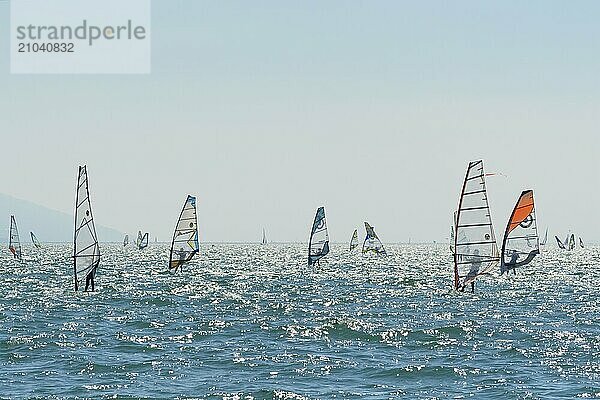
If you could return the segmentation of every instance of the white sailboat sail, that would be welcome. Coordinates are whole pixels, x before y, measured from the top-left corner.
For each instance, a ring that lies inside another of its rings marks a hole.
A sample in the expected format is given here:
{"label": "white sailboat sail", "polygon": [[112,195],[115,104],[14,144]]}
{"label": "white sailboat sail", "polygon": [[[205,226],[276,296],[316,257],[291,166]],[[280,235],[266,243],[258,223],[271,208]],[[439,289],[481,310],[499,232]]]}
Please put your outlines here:
{"label": "white sailboat sail", "polygon": [[463,289],[468,284],[475,281],[478,277],[489,272],[499,262],[499,255],[491,218],[485,182],[485,175],[482,160],[469,162],[462,189],[456,220],[454,264],[454,285],[456,290]]}
{"label": "white sailboat sail", "polygon": [[369,222],[364,222],[366,232],[366,236],[363,244],[362,251],[363,253],[372,252],[379,254],[386,254],[385,248],[375,232],[373,227],[369,225]]}
{"label": "white sailboat sail", "polygon": [[548,228],[546,228],[545,232],[544,237],[540,242],[540,246],[545,246],[547,242],[548,236]]}
{"label": "white sailboat sail", "polygon": [[149,238],[149,234],[147,231],[141,238],[139,243],[138,245],[138,249],[141,250],[146,249],[144,248],[148,247],[149,241],[148,243]]}
{"label": "white sailboat sail", "polygon": [[359,244],[358,235],[358,229],[355,229],[351,238],[350,245],[350,251],[351,251],[356,248]]}
{"label": "white sailboat sail", "polygon": [[323,257],[329,253],[329,239],[325,214],[324,207],[318,207],[311,230],[308,253],[308,265],[310,266],[315,264]]}
{"label": "white sailboat sail", "polygon": [[501,273],[529,264],[535,256],[539,254],[539,241],[533,191],[527,190],[522,192],[513,210],[505,231],[501,254]]}
{"label": "white sailboat sail", "polygon": [[126,234],[123,241],[123,246],[126,247],[129,243],[129,236],[130,235]]}
{"label": "white sailboat sail", "polygon": [[11,217],[10,233],[9,244],[9,249],[13,255],[13,257],[19,261],[23,260],[22,259],[22,254],[20,240],[17,226],[15,218],[12,214]]}
{"label": "white sailboat sail", "polygon": [[42,246],[41,244],[34,233],[31,231],[30,230],[30,234],[32,242],[36,248],[41,248]]}
{"label": "white sailboat sail", "polygon": [[188,195],[180,215],[175,229],[170,253],[169,268],[174,271],[185,263],[191,260],[199,251],[196,204],[196,198],[192,196]]}
{"label": "white sailboat sail", "polygon": [[88,178],[86,166],[80,166],[79,169],[76,199],[75,214],[74,249],[73,255],[74,261],[74,272],[75,290],[77,291],[84,282],[87,287],[90,282],[92,286],[92,290],[94,290],[94,285],[93,281],[100,261],[100,253],[90,201],[89,193]]}

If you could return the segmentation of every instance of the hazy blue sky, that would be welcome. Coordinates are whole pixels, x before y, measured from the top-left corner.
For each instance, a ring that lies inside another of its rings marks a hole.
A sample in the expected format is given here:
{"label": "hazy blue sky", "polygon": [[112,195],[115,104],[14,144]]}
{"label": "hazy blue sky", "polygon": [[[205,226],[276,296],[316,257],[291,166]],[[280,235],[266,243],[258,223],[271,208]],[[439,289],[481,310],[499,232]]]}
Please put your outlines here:
{"label": "hazy blue sky", "polygon": [[496,231],[501,231],[521,189],[534,188],[540,226],[563,236],[569,228],[592,240],[598,240],[600,89],[600,1],[254,1],[153,1],[152,75],[112,75],[10,75],[8,55],[8,4],[0,2],[0,146],[0,191],[59,210],[72,212],[78,163],[88,164],[94,212],[98,222],[131,233],[142,227],[168,241],[187,193],[198,195],[201,241],[259,241],[263,225],[271,239],[281,241],[306,241],[316,207],[325,205],[332,241],[347,241],[354,228],[369,220],[384,241],[441,240],[447,236],[468,160],[483,158],[488,171],[507,175],[487,180]]}

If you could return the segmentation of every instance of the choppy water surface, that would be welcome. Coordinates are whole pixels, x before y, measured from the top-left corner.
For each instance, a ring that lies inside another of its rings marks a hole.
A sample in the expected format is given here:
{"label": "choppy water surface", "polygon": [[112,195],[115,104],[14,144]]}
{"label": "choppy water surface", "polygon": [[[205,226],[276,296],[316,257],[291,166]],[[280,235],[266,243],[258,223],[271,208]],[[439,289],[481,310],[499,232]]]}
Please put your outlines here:
{"label": "choppy water surface", "polygon": [[452,398],[497,399],[600,398],[600,249],[596,247],[568,254],[550,250],[517,275],[480,279],[475,295],[451,291],[451,269],[447,246],[417,245],[388,245],[391,255],[385,258],[350,255],[344,245],[334,246],[329,260],[314,268],[305,266],[305,244],[275,245],[203,244],[201,256],[180,274],[167,273],[167,246],[159,244],[142,251],[105,244],[95,293],[73,293],[68,245],[48,245],[41,251],[23,248],[29,260],[17,265],[4,248],[0,257],[0,398],[48,397],[53,398],[207,398],[224,399],[299,398],[410,398],[419,399]]}

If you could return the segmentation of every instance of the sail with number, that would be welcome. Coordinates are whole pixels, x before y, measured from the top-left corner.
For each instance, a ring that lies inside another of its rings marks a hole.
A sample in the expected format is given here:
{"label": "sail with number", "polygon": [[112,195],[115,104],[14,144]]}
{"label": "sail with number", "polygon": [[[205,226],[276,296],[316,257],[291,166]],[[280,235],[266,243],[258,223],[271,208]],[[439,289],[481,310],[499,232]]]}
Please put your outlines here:
{"label": "sail with number", "polygon": [[9,240],[9,249],[13,255],[14,258],[21,262],[22,259],[22,254],[20,241],[16,222],[15,217],[11,215],[10,235]]}
{"label": "sail with number", "polygon": [[359,244],[358,233],[358,229],[355,229],[351,238],[350,245],[350,251],[351,251],[356,248]]}
{"label": "sail with number", "polygon": [[329,239],[324,207],[318,207],[311,230],[308,252],[308,265],[311,266],[318,262],[323,257],[329,253]]}
{"label": "sail with number", "polygon": [[379,254],[386,254],[385,248],[375,232],[373,227],[369,225],[369,222],[364,222],[366,232],[366,236],[363,244],[362,251],[363,253],[372,252]]}
{"label": "sail with number", "polygon": [[493,228],[486,188],[483,160],[469,162],[462,189],[456,219],[454,266],[454,287],[458,290],[473,282],[482,275],[487,273],[496,266],[500,258]]}
{"label": "sail with number", "polygon": [[74,251],[73,250],[74,266],[74,274],[75,290],[77,291],[82,284],[92,282],[92,289],[94,291],[93,282],[100,260],[100,253],[90,201],[87,170],[86,166],[80,166],[79,170],[76,199],[75,214]]}
{"label": "sail with number", "polygon": [[180,267],[185,263],[191,260],[199,251],[199,246],[197,222],[196,201],[195,197],[188,195],[176,225],[173,237],[170,254],[169,265],[170,270],[175,270]]}
{"label": "sail with number", "polygon": [[41,248],[42,246],[41,244],[34,233],[31,231],[30,230],[30,234],[32,242],[36,248]]}
{"label": "sail with number", "polygon": [[123,246],[126,247],[129,243],[129,236],[130,235],[126,234],[123,241]]}
{"label": "sail with number", "polygon": [[501,274],[515,268],[529,264],[535,256],[539,254],[539,241],[533,191],[527,190],[522,192],[514,208],[506,228],[503,241],[501,255]]}
{"label": "sail with number", "polygon": [[138,249],[141,250],[145,249],[148,246],[149,242],[149,233],[147,232],[141,237],[140,241],[138,245]]}

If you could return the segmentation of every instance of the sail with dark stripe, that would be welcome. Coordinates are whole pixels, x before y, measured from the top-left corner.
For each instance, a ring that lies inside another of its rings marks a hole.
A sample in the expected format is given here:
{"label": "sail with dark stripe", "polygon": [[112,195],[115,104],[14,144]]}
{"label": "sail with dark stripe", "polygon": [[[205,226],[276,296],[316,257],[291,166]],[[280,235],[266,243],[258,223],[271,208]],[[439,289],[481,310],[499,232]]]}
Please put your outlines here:
{"label": "sail with dark stripe", "polygon": [[354,250],[359,244],[358,235],[358,229],[355,229],[351,238],[350,245],[350,251]]}
{"label": "sail with dark stripe", "polygon": [[385,248],[375,232],[374,228],[367,222],[364,222],[366,232],[366,236],[363,244],[362,251],[363,253],[372,252],[378,254],[386,254]]}
{"label": "sail with dark stripe", "polygon": [[482,160],[469,162],[463,185],[457,211],[456,222],[454,264],[454,287],[458,290],[463,289],[467,285],[495,267],[500,259],[492,222],[487,194],[484,169]]}
{"label": "sail with dark stripe", "polygon": [[144,248],[148,247],[149,241],[149,234],[147,231],[141,238],[139,243],[138,245],[138,249],[141,250],[146,249]]}
{"label": "sail with dark stripe", "polygon": [[32,242],[36,248],[41,248],[42,246],[40,242],[34,233],[35,232],[30,231],[30,235]]}
{"label": "sail with dark stripe", "polygon": [[74,251],[73,250],[74,266],[74,276],[75,290],[78,291],[82,284],[92,282],[92,290],[94,290],[93,282],[100,260],[100,253],[91,206],[89,191],[88,178],[86,166],[80,166],[79,170],[76,199],[75,214]]}
{"label": "sail with dark stripe", "polygon": [[172,241],[169,263],[169,270],[175,270],[191,260],[199,251],[198,229],[197,224],[196,198],[190,195],[188,195],[176,225]]}
{"label": "sail with dark stripe", "polygon": [[503,241],[501,255],[501,273],[529,264],[535,256],[539,254],[539,241],[533,191],[527,190],[522,192],[514,208],[506,228]]}
{"label": "sail with dark stripe", "polygon": [[10,235],[9,240],[9,250],[13,255],[14,259],[16,259],[21,262],[22,258],[22,253],[19,235],[17,226],[16,221],[14,215],[11,215]]}
{"label": "sail with dark stripe", "polygon": [[329,239],[325,214],[324,207],[318,207],[313,223],[309,240],[308,259],[308,265],[311,266],[318,262],[322,258],[329,253]]}

